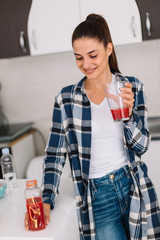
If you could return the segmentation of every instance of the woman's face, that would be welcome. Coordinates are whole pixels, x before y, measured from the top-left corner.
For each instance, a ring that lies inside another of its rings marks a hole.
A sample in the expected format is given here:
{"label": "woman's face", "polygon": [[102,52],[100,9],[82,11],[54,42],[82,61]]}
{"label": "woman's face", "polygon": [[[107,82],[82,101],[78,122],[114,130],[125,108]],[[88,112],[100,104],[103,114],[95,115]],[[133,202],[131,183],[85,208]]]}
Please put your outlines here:
{"label": "woman's face", "polygon": [[73,46],[73,48],[76,60],[76,63],[78,67],[87,78],[88,79],[97,79],[103,77],[103,75],[105,76],[107,72],[110,68],[109,67],[108,60],[110,55],[112,51],[112,44],[109,43],[105,48],[103,44],[96,39],[88,38],[82,38],[74,41]]}

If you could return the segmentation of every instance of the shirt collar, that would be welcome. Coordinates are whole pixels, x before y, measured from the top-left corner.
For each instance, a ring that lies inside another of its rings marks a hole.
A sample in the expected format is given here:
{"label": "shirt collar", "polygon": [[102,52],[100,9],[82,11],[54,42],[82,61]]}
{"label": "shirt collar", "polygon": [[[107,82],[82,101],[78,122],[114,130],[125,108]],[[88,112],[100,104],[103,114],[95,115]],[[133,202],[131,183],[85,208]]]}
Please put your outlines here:
{"label": "shirt collar", "polygon": [[[85,94],[84,83],[84,82],[86,78],[86,76],[84,77],[76,84],[74,88],[74,92],[80,92],[84,94]],[[111,72],[117,76],[115,77],[119,77],[123,82],[123,80],[127,80],[128,81],[127,77],[118,72]]]}
{"label": "shirt collar", "polygon": [[74,88],[74,92],[83,92],[81,93],[85,94],[84,83],[84,82],[86,78],[86,76],[84,77],[76,84]]}

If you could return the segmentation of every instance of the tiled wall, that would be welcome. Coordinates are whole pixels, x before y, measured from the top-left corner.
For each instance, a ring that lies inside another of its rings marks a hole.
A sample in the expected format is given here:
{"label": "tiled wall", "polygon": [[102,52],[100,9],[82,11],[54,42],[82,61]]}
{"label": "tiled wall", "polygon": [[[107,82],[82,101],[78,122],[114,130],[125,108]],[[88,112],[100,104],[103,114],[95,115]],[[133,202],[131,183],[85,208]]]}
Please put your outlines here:
{"label": "tiled wall", "polygon": [[[2,88],[0,92],[0,98],[5,114],[11,123],[15,122],[34,121],[36,126],[44,135],[47,141],[50,125],[53,105],[54,103],[54,97],[63,86],[79,81],[82,76],[81,72],[77,69],[74,58],[73,52],[66,53],[52,54],[47,56],[31,57],[21,57],[17,58],[0,60],[0,81],[2,85]],[[160,87],[160,40],[155,40],[136,44],[119,46],[115,48],[117,55],[120,69],[123,74],[135,76],[141,80],[144,84],[146,92],[149,111],[149,116],[155,116],[160,115],[160,99],[159,95]]]}

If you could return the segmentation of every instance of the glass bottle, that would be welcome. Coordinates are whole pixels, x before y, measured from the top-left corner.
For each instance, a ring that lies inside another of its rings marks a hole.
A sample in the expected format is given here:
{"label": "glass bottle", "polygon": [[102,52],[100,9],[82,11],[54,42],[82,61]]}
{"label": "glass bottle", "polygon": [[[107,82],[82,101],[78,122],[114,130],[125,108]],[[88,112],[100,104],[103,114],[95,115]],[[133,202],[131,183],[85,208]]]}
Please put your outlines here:
{"label": "glass bottle", "polygon": [[2,150],[1,165],[3,177],[5,180],[7,184],[7,192],[9,192],[13,190],[17,185],[16,180],[16,174],[14,162],[13,156],[9,153],[9,148],[3,148]]}
{"label": "glass bottle", "polygon": [[41,188],[37,186],[37,181],[35,180],[28,180],[26,183],[25,196],[29,222],[29,227],[31,231],[36,231],[44,229],[46,227],[44,213],[43,205],[42,200]]}

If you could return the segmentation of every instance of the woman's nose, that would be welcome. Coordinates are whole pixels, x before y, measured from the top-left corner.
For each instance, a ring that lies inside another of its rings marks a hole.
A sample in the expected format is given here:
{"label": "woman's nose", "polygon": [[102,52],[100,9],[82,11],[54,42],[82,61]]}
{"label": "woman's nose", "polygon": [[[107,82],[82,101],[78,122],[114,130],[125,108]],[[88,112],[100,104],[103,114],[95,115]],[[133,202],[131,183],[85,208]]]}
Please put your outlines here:
{"label": "woman's nose", "polygon": [[86,69],[90,66],[90,60],[88,59],[84,59],[83,64],[83,68]]}

